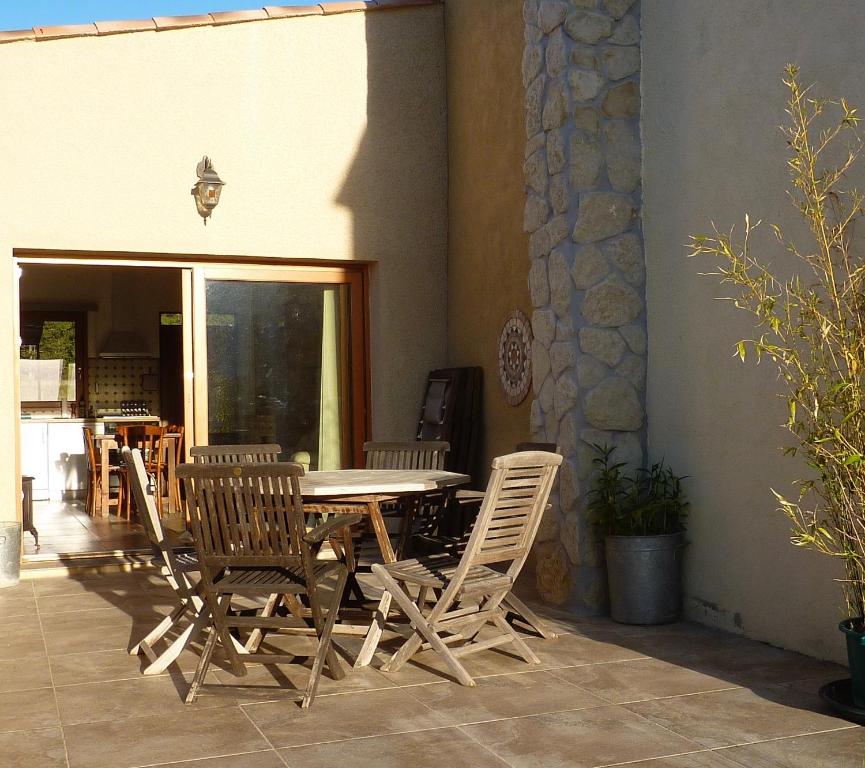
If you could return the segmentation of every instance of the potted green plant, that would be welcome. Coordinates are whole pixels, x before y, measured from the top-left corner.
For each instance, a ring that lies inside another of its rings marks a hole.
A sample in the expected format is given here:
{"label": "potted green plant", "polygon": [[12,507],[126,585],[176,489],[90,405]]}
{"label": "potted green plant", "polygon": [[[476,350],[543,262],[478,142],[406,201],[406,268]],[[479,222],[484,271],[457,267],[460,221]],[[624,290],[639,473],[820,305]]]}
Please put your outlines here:
{"label": "potted green plant", "polygon": [[611,613],[613,620],[628,624],[662,624],[678,620],[681,614],[681,565],[684,546],[684,519],[688,505],[682,489],[682,478],[675,475],[662,461],[627,473],[625,463],[612,461],[613,448],[594,446],[600,455],[595,459],[598,470],[588,496],[589,519],[604,537]]}
{"label": "potted green plant", "polygon": [[787,66],[784,81],[788,89],[787,124],[781,128],[790,150],[788,165],[792,183],[791,200],[811,232],[808,244],[791,242],[777,225],[772,226],[780,247],[792,254],[780,271],[765,258],[756,256],[748,245],[755,227],[746,215],[742,238],[715,230],[712,235],[692,235],[692,255],[710,255],[718,266],[714,273],[730,289],[735,305],[753,315],[757,329],[755,338],[738,341],[736,349],[743,362],[752,351],[757,360],[767,356],[778,368],[788,411],[786,425],[793,438],[784,453],[800,458],[803,474],[791,499],[772,489],[781,509],[792,523],[792,544],[816,550],[843,562],[845,573],[841,585],[847,614],[840,627],[846,639],[852,680],[828,695],[865,711],[865,398],[865,260],[857,227],[865,211],[865,196],[847,183],[847,176],[862,151],[858,112],[843,99],[835,101],[814,97],[811,89],[800,86],[797,67]]}

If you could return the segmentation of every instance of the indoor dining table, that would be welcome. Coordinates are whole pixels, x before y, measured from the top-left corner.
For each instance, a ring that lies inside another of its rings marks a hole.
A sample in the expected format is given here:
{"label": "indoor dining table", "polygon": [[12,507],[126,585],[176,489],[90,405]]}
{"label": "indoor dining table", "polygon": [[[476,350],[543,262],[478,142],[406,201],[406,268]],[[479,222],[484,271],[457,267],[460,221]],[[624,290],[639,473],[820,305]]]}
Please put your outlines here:
{"label": "indoor dining table", "polygon": [[393,562],[397,559],[387,532],[381,510],[381,503],[395,498],[417,500],[428,494],[441,492],[470,482],[469,475],[439,470],[346,469],[342,470],[311,471],[300,477],[300,487],[304,502],[310,504],[324,504],[329,500],[341,505],[349,505],[368,516],[377,540],[384,562]]}

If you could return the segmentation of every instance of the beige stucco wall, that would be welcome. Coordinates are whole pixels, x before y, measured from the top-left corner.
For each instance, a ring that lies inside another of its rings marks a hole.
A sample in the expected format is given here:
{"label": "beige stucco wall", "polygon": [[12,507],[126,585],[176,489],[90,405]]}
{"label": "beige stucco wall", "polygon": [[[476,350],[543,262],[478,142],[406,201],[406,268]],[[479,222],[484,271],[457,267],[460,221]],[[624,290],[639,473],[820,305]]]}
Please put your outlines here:
{"label": "beige stucco wall", "polygon": [[[796,216],[784,196],[786,147],[777,127],[783,120],[785,92],[780,80],[785,62],[798,62],[805,82],[817,81],[819,94],[848,97],[854,105],[865,106],[865,89],[857,63],[865,56],[865,18],[858,0],[813,3],[809,0],[643,0],[643,42],[644,226],[648,275],[649,368],[648,373],[649,446],[652,457],[665,456],[677,471],[687,475],[692,503],[686,582],[690,614],[709,623],[742,630],[751,636],[822,657],[841,658],[839,591],[831,580],[837,573],[828,561],[789,545],[787,524],[776,510],[769,486],[788,491],[790,480],[804,470],[778,453],[784,440],[784,404],[772,397],[779,387],[770,363],[743,365],[732,356],[734,342],[751,334],[748,318],[728,303],[712,300],[723,293],[715,279],[697,275],[711,265],[685,260],[687,235],[708,230],[712,219],[721,230],[741,224],[744,212],[767,222],[796,223]],[[785,260],[765,224],[758,250],[782,266]]]}
{"label": "beige stucco wall", "polygon": [[[0,200],[0,328],[13,328],[13,248],[36,248],[262,256],[373,261],[371,298],[373,433],[378,438],[407,438],[413,434],[427,370],[446,363],[446,119],[443,8],[431,6],[375,12],[283,19],[227,26],[0,45],[0,96],[5,124],[0,136],[3,165]],[[206,152],[227,185],[209,225],[203,226],[189,193],[198,161]],[[12,436],[16,417],[10,363],[17,351],[12,332],[0,336],[0,432]],[[2,439],[0,455],[0,520],[14,507],[14,443]]]}
{"label": "beige stucco wall", "polygon": [[484,436],[481,454],[485,469],[493,456],[511,451],[517,442],[529,439],[529,398],[518,407],[509,406],[498,381],[498,341],[504,321],[511,310],[518,309],[532,316],[527,285],[528,263],[528,240],[522,229],[524,197],[523,163],[525,140],[522,112],[523,88],[520,77],[520,60],[523,43],[522,0],[447,0],[446,9],[449,156],[448,327],[448,361],[453,366],[480,365],[484,372]]}

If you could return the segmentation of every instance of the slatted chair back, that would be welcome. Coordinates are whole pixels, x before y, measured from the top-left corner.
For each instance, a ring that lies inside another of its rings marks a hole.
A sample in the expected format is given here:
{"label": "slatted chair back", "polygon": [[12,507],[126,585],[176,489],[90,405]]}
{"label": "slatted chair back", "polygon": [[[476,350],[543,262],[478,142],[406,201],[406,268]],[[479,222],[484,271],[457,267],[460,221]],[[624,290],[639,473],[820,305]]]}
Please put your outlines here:
{"label": "slatted chair back", "polygon": [[277,444],[249,444],[247,445],[224,445],[194,446],[190,448],[190,455],[194,463],[199,464],[253,464],[274,463],[278,462],[281,451],[281,446]]}
{"label": "slatted chair back", "polygon": [[365,455],[367,469],[401,469],[424,470],[444,470],[446,457],[450,449],[449,443],[442,441],[407,441],[405,442],[366,442],[363,447]]}
{"label": "slatted chair back", "polygon": [[494,459],[487,490],[455,578],[467,572],[472,566],[509,563],[506,573],[515,579],[528,555],[549,496],[562,456],[557,454],[539,451],[514,453]]}
{"label": "slatted chair back", "polygon": [[131,448],[140,450],[148,468],[154,467],[158,461],[161,467],[163,452],[163,439],[167,429],[161,426],[151,425],[118,426],[118,433],[122,440],[123,444]]}
{"label": "slatted chair back", "polygon": [[140,450],[124,446],[120,451],[128,472],[129,483],[141,523],[149,540],[155,557],[165,565],[166,575],[172,587],[183,597],[191,597],[191,590],[189,582],[181,573],[182,569],[179,564],[173,547],[167,539],[163,528],[155,499],[153,487],[150,482]]}
{"label": "slatted chair back", "polygon": [[299,482],[303,469],[299,464],[271,462],[267,463],[236,465],[222,464],[185,464],[177,469],[177,475],[184,482],[186,501],[203,575],[208,579],[225,567],[294,566],[300,565],[301,539],[306,531]]}

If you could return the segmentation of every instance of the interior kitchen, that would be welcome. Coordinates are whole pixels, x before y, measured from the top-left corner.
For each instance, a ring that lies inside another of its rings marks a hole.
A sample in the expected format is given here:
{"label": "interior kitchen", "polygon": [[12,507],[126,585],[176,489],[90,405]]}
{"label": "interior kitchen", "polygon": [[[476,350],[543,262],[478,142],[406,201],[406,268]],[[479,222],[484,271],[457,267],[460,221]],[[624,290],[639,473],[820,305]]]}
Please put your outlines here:
{"label": "interior kitchen", "polygon": [[20,454],[25,503],[25,558],[46,560],[100,554],[128,552],[149,546],[138,522],[128,493],[124,499],[125,475],[116,450],[133,428],[162,427],[174,461],[181,458],[184,421],[182,303],[181,270],[168,268],[27,263],[20,267],[20,389],[21,411]]}

